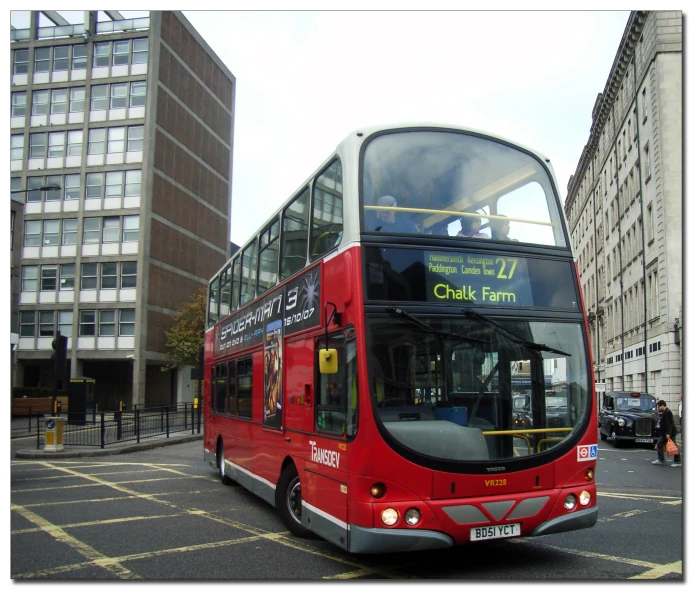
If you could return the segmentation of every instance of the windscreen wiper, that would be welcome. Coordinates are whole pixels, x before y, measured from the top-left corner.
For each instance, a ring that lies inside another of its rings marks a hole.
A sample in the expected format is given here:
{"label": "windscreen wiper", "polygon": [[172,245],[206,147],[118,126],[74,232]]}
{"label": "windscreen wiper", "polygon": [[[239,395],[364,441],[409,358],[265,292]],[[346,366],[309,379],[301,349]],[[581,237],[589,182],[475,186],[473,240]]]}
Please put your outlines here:
{"label": "windscreen wiper", "polygon": [[525,339],[515,334],[509,330],[478,313],[472,310],[466,309],[461,310],[465,316],[487,324],[506,334],[509,339],[517,343],[522,344],[533,350],[548,352],[551,352],[565,356],[572,356],[571,354],[545,345],[540,343],[536,343]]}
{"label": "windscreen wiper", "polygon": [[439,336],[477,344],[481,344],[490,345],[490,342],[474,338],[443,331],[434,328],[405,311],[399,308],[391,307],[387,307],[385,310],[389,313],[404,318],[426,331]]}

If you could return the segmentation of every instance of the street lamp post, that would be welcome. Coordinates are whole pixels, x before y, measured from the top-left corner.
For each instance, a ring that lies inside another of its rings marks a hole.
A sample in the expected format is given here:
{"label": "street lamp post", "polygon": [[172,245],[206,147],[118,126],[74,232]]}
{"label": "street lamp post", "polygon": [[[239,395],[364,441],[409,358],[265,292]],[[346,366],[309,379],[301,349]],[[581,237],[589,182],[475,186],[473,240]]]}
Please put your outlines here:
{"label": "street lamp post", "polygon": [[35,190],[39,190],[43,192],[54,190],[60,190],[63,188],[57,184],[47,184],[42,186],[35,189],[25,189],[11,190],[11,194],[17,194],[24,193]]}

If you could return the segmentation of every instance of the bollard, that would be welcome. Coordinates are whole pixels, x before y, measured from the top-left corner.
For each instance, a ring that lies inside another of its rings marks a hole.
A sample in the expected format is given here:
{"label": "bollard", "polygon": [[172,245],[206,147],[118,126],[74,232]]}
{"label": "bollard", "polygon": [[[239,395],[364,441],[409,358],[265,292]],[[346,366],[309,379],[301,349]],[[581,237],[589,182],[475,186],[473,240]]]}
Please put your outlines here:
{"label": "bollard", "polygon": [[63,427],[64,417],[56,416],[47,416],[46,422],[45,451],[49,452],[64,451],[63,440]]}

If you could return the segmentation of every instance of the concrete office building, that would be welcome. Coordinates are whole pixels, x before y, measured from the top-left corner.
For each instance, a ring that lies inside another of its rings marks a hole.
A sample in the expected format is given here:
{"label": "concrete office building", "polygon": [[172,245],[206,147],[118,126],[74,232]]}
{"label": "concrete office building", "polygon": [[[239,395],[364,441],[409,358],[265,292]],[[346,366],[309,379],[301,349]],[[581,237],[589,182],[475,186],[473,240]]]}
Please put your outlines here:
{"label": "concrete office building", "polygon": [[70,376],[96,379],[96,400],[103,408],[114,407],[119,396],[131,407],[192,400],[194,391],[189,371],[164,371],[166,334],[178,309],[229,257],[235,78],[180,12],[158,11],[133,20],[115,11],[85,11],[83,22],[69,22],[56,11],[25,11],[28,26],[11,28],[11,190],[22,202],[13,210],[13,271],[17,301],[14,385],[51,387],[51,343],[56,329],[68,337]]}
{"label": "concrete office building", "polygon": [[593,111],[590,135],[575,172],[569,182],[565,208],[579,267],[584,297],[587,306],[595,379],[605,384],[606,390],[637,390],[665,399],[674,412],[682,392],[683,302],[683,216],[682,201],[683,89],[682,66],[683,21],[681,12],[637,12],[631,14],[604,90],[598,95]]}

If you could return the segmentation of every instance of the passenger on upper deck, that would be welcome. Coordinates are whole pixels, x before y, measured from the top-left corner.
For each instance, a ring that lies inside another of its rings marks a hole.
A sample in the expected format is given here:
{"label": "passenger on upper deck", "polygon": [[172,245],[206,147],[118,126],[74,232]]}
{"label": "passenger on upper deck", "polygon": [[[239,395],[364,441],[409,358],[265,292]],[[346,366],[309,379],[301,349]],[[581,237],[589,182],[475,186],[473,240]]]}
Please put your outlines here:
{"label": "passenger on upper deck", "polygon": [[[510,220],[506,219],[491,219],[490,224],[492,231],[492,235],[493,239],[511,241],[516,241],[518,240],[509,237],[510,225]],[[503,218],[507,216],[501,215],[496,216]]]}
{"label": "passenger on upper deck", "polygon": [[483,238],[488,240],[489,236],[480,232],[481,221],[480,217],[464,216],[460,217],[461,229],[457,235],[461,237]]}
{"label": "passenger on upper deck", "polygon": [[[396,233],[419,233],[418,229],[414,223],[406,217],[398,216],[396,211],[391,210],[378,210],[375,221],[375,226],[370,228],[372,231],[376,231]],[[389,195],[380,198],[377,206],[394,208],[398,206],[395,198]]]}

